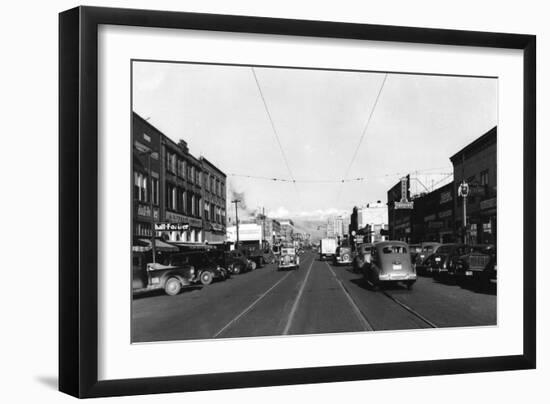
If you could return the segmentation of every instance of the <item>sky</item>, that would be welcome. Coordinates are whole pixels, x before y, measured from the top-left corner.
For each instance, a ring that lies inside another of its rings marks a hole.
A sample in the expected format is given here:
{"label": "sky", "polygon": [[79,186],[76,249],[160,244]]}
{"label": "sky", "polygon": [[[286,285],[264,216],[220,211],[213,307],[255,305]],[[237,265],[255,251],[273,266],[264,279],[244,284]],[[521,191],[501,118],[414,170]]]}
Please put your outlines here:
{"label": "sky", "polygon": [[[450,156],[497,124],[497,79],[485,78],[340,71],[134,61],[133,66],[133,110],[174,141],[187,140],[192,155],[205,157],[227,174],[229,199],[234,191],[242,196],[249,211],[263,208],[271,217],[319,219],[338,214],[350,214],[353,207],[377,200],[386,201],[387,190],[406,174],[417,172],[424,182],[436,180],[453,171]],[[289,182],[248,177],[283,178]]]}

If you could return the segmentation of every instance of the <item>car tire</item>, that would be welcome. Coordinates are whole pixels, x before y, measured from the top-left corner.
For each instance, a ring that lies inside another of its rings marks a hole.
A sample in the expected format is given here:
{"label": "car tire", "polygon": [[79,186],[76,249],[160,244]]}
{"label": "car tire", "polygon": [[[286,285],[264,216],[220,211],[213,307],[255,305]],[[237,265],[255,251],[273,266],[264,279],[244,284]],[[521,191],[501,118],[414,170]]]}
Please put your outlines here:
{"label": "car tire", "polygon": [[212,283],[214,277],[212,272],[210,271],[203,271],[200,275],[200,281],[202,285],[208,285]]}
{"label": "car tire", "polygon": [[412,290],[414,283],[415,282],[407,282],[406,286],[408,290]]}
{"label": "car tire", "polygon": [[182,286],[180,280],[175,277],[170,277],[172,278],[167,279],[164,286],[165,293],[170,296],[174,296],[178,294],[181,290]]}

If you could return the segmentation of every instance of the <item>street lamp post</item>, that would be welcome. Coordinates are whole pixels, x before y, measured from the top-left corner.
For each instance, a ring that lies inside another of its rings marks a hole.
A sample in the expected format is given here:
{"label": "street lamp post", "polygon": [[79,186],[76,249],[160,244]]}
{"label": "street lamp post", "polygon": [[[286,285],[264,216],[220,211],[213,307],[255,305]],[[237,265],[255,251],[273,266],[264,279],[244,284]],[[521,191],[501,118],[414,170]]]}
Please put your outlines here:
{"label": "street lamp post", "polygon": [[463,243],[466,244],[467,238],[467,199],[469,192],[469,186],[467,182],[463,180],[459,186],[458,193],[463,199],[463,206],[462,225],[464,230],[463,233]]}

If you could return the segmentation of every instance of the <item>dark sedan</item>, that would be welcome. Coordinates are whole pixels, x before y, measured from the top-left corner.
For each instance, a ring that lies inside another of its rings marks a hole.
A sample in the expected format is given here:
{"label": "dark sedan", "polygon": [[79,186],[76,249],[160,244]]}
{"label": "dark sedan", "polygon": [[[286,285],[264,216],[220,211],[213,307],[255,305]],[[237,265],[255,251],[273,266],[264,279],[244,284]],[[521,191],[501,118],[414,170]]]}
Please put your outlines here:
{"label": "dark sedan", "polygon": [[480,245],[472,245],[467,253],[459,257],[456,263],[456,275],[458,280],[462,282],[470,280],[481,286],[489,284],[494,279],[496,282],[496,249],[494,245],[490,244],[484,244]]}
{"label": "dark sedan", "polygon": [[429,267],[426,269],[433,274],[434,278],[440,279],[454,275],[456,268],[456,263],[459,257],[465,254],[469,250],[467,245],[456,243],[450,243],[448,244],[442,244],[438,249],[429,259]]}

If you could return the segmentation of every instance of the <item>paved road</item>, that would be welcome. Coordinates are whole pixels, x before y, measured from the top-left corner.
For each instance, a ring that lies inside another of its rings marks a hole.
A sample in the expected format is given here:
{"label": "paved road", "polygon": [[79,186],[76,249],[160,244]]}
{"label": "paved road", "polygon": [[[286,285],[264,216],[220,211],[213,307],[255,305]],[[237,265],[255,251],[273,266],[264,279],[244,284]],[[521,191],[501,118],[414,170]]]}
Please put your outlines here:
{"label": "paved road", "polygon": [[489,292],[481,293],[454,285],[437,282],[431,278],[420,277],[411,291],[399,285],[376,292],[365,282],[360,274],[353,273],[349,266],[335,266],[319,259],[315,253],[304,253],[301,258],[300,270],[276,271],[275,265],[267,265],[252,272],[235,276],[225,281],[186,290],[176,296],[166,296],[162,292],[135,297],[133,301],[132,340],[136,342],[255,336],[263,336],[428,328],[441,327],[496,325],[496,294]]}

